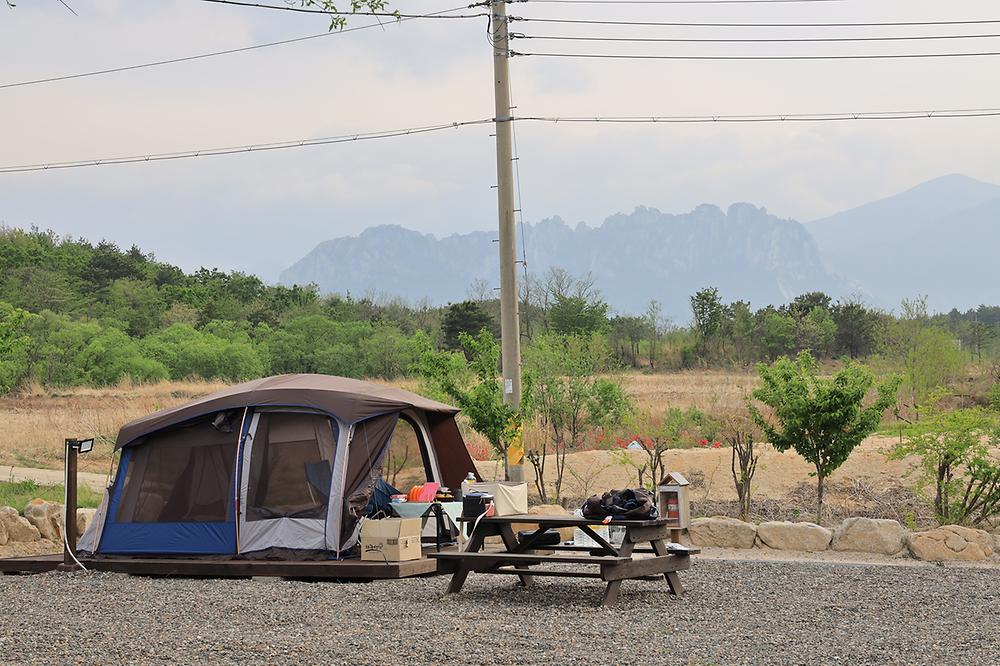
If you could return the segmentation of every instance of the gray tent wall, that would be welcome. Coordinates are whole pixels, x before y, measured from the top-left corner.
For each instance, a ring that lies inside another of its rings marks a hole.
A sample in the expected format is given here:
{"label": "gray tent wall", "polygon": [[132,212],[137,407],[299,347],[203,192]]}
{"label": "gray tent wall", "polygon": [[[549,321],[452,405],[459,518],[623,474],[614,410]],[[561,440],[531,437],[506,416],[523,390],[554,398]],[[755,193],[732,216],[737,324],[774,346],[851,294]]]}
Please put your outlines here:
{"label": "gray tent wall", "polygon": [[[262,460],[268,453],[263,449],[275,439],[261,427],[262,420],[282,417],[296,419],[293,428],[298,430],[293,436],[302,439],[314,438],[324,461],[332,464],[339,442],[333,439],[334,430],[338,435],[345,430],[337,420],[313,410],[269,408],[254,411],[240,461],[241,475],[238,527],[237,534],[238,552],[242,554],[272,548],[327,550],[327,512],[306,517],[285,515],[264,516],[255,505],[253,490],[259,487],[253,468],[263,466]],[[328,485],[323,491],[326,495],[326,509],[339,503]]]}

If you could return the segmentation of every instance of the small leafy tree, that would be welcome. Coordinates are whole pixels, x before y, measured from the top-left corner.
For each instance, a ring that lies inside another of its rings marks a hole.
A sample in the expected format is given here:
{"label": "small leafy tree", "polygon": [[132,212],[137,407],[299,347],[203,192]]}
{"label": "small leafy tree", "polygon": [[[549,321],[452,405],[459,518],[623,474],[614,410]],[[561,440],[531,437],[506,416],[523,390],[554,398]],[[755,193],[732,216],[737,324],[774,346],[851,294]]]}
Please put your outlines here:
{"label": "small leafy tree", "polygon": [[944,394],[940,393],[934,395],[933,406],[889,454],[890,459],[900,459],[910,456],[918,457],[919,488],[934,487],[934,507],[939,520],[944,523],[965,523],[980,524],[1000,512],[1000,461],[990,453],[990,447],[1000,446],[1000,433],[994,417],[985,410],[979,408],[948,410],[938,407]]}
{"label": "small leafy tree", "polygon": [[[637,476],[638,487],[655,490],[656,485],[666,474],[666,453],[672,448],[677,448],[681,441],[691,437],[691,429],[698,425],[691,413],[674,407],[667,409],[664,415],[654,423],[652,429],[645,435],[637,434],[617,440],[616,445],[623,450],[620,454],[620,462],[634,469]],[[636,463],[630,453],[637,448],[645,454],[641,463]]]}
{"label": "small leafy tree", "polygon": [[731,470],[737,495],[741,520],[749,522],[751,511],[751,492],[752,482],[757,470],[759,455],[755,448],[755,433],[751,424],[742,419],[734,419],[725,431],[724,438],[731,448]]}
{"label": "small leafy tree", "polygon": [[720,332],[723,324],[724,314],[724,308],[717,288],[702,288],[690,297],[690,304],[696,329],[703,347]]}
{"label": "small leafy tree", "polygon": [[875,384],[874,375],[864,366],[849,363],[831,378],[820,377],[817,362],[809,351],[803,351],[793,361],[784,356],[771,365],[759,364],[758,369],[761,385],[751,393],[753,398],[769,408],[774,417],[768,419],[751,400],[748,404],[752,418],[776,449],[782,451],[793,449],[815,468],[811,475],[817,477],[817,523],[822,520],[825,479],[842,464],[861,441],[877,429],[884,412],[895,404],[900,379],[894,378],[877,385],[875,402],[865,407],[866,396]]}
{"label": "small leafy tree", "polygon": [[469,360],[457,353],[426,351],[419,367],[420,372],[434,388],[456,404],[469,420],[471,427],[486,438],[495,452],[504,462],[505,479],[509,480],[508,450],[520,434],[523,422],[531,404],[531,377],[526,377],[522,387],[522,399],[520,408],[516,409],[504,402],[499,373],[500,348],[490,332],[484,329],[475,337],[463,332],[459,334],[459,340]]}
{"label": "small leafy tree", "polygon": [[[621,423],[630,409],[630,401],[616,377],[597,374],[608,370],[608,351],[605,339],[597,334],[589,337],[548,335],[538,337],[533,345],[526,350],[526,358],[533,384],[533,403],[539,422],[551,438],[551,452],[555,455],[556,471],[554,499],[560,499],[568,454],[580,446],[589,432]],[[542,501],[547,501],[548,493],[544,483],[545,466],[550,451],[548,438],[543,438],[540,449],[528,452],[527,457],[535,469],[538,488]]]}

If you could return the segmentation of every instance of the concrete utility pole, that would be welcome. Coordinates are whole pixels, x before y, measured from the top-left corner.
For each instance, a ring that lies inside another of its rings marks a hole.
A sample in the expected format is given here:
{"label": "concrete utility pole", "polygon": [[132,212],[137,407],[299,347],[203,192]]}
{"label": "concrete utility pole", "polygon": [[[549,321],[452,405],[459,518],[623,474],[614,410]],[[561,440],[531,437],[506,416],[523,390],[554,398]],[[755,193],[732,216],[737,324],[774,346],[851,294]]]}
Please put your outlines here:
{"label": "concrete utility pole", "polygon": [[[505,401],[515,407],[519,407],[521,396],[520,355],[520,333],[516,271],[515,205],[512,142],[512,127],[509,79],[509,48],[506,0],[491,0],[494,61],[496,148],[498,188],[501,332],[503,391]],[[522,478],[521,459],[509,461],[511,478],[515,480]]]}

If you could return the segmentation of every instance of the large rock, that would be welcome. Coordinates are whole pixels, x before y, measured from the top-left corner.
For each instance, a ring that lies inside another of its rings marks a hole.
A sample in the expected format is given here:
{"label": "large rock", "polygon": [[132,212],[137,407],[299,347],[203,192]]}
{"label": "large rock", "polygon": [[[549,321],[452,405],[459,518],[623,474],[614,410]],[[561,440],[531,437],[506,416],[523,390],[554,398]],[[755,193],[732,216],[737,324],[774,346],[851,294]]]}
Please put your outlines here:
{"label": "large rock", "polygon": [[830,545],[833,535],[832,531],[816,524],[803,522],[797,523],[786,521],[770,521],[758,525],[757,535],[760,541],[768,547],[779,550],[815,552],[826,550]]}
{"label": "large rock", "polygon": [[[528,512],[529,515],[541,515],[572,516],[572,513],[560,505],[548,504],[543,504],[529,507]],[[574,527],[558,528],[562,542],[574,540]],[[538,530],[537,524],[523,523],[512,524],[512,528],[515,533],[524,530]]]}
{"label": "large rock", "polygon": [[77,510],[77,530],[76,535],[78,540],[90,526],[96,514],[97,510],[93,508],[82,508]]}
{"label": "large rock", "polygon": [[909,550],[915,558],[927,561],[937,561],[960,560],[971,561],[988,559],[992,554],[994,543],[992,537],[986,531],[954,525],[946,525],[936,528],[910,534],[908,540]]}
{"label": "large rock", "polygon": [[902,525],[896,521],[887,519],[875,519],[859,517],[845,519],[834,531],[832,545],[833,549],[839,551],[851,551],[882,554],[887,555],[895,555],[904,550],[906,541],[906,532]]}
{"label": "large rock", "polygon": [[64,527],[63,508],[61,504],[49,502],[42,499],[33,499],[25,506],[24,517],[37,528],[42,538],[61,543],[63,539],[63,531]]}
{"label": "large rock", "polygon": [[703,546],[742,549],[752,548],[757,534],[757,526],[731,517],[716,516],[709,518],[697,518],[692,520],[689,526],[688,531],[691,542],[697,546]]}
{"label": "large rock", "polygon": [[30,542],[38,540],[40,536],[38,529],[18,513],[13,507],[5,506],[0,507],[0,520],[7,532],[8,542]]}
{"label": "large rock", "polygon": [[9,539],[8,532],[6,526],[3,522],[0,522],[0,546],[6,545]]}

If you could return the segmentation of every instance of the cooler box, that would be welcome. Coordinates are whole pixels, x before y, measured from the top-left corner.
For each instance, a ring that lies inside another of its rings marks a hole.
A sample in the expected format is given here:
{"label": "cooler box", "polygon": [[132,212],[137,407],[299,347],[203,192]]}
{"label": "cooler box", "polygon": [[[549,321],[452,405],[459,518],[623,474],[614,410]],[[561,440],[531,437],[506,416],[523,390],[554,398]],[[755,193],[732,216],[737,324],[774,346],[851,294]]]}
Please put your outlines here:
{"label": "cooler box", "polygon": [[483,492],[494,496],[495,516],[504,516],[522,514],[526,514],[528,510],[528,488],[525,482],[479,482],[468,485],[471,492]]}
{"label": "cooler box", "polygon": [[366,520],[361,529],[360,536],[361,559],[366,560],[386,562],[395,562],[418,559],[421,557],[421,518],[390,518],[379,520]]}

